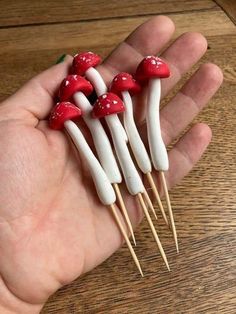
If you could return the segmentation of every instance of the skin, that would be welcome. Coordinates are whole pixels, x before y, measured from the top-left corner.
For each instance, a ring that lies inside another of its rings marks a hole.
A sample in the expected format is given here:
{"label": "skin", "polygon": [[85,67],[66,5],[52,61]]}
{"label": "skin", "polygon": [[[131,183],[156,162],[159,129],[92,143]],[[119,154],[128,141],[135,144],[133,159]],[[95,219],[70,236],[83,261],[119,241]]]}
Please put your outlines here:
{"label": "skin", "polygon": [[[49,130],[46,119],[54,103],[53,99],[62,80],[67,74],[72,58],[68,55],[62,63],[55,65],[32,79],[13,95],[0,105],[0,144],[2,148],[0,156],[0,289],[0,313],[38,313],[50,295],[58,289],[101,263],[117,250],[122,245],[122,238],[109,210],[100,204],[85,165],[79,157],[63,132]],[[168,146],[188,125],[216,92],[222,82],[222,73],[216,65],[206,64],[201,66],[168,104],[161,110],[161,123],[164,140]],[[108,82],[120,71],[133,73],[137,65],[146,54],[157,54],[169,42],[174,31],[174,24],[168,17],[159,16],[151,19],[139,27],[122,43],[110,55],[98,69]],[[167,174],[168,186],[171,187],[178,183],[192,168],[200,158],[211,140],[211,130],[206,124],[198,123],[190,128],[188,132],[176,143],[169,153],[170,169]],[[162,81],[162,98],[166,95],[180,79],[203,55],[207,48],[206,40],[200,33],[184,33],[160,55],[168,62],[172,73],[171,77]],[[140,223],[142,216],[135,200],[123,192],[130,211],[131,220],[134,226]],[[145,140],[145,126],[143,120],[143,113],[140,109],[136,117],[140,125],[140,131]],[[83,128],[87,137],[89,132]]]}

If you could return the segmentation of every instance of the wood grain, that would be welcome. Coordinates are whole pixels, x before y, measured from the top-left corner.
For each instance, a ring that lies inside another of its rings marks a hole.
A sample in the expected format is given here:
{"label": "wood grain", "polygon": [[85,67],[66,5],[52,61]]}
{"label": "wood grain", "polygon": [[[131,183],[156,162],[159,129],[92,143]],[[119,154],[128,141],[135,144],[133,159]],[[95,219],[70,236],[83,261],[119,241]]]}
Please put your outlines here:
{"label": "wood grain", "polygon": [[[103,20],[99,21],[71,23],[67,24],[32,26],[17,28],[0,29],[0,64],[1,70],[4,74],[4,80],[0,80],[0,100],[8,96],[25,81],[44,69],[55,63],[59,56],[64,53],[75,54],[78,50],[82,51],[91,50],[95,51],[103,56],[106,55],[135,28],[141,23],[147,20],[147,17],[135,17],[133,18],[115,19],[111,21]],[[211,12],[197,12],[184,14],[184,20],[182,14],[174,14],[170,16],[176,24],[176,30],[175,37],[187,31],[199,31],[207,37],[215,37],[234,35],[235,29],[233,24],[223,12],[218,10]],[[25,67],[22,73],[22,63]],[[93,36],[96,29],[97,36]]]}
{"label": "wood grain", "polygon": [[110,18],[153,14],[199,10],[208,10],[216,7],[216,4],[210,0],[179,0],[163,1],[149,0],[148,4],[146,0],[119,0],[121,1],[112,0],[108,1],[104,0],[73,0],[68,3],[65,1],[52,0],[48,1],[44,0],[39,1],[35,0],[30,1],[26,0],[17,1],[11,0],[6,1],[0,0],[0,26],[26,25],[30,24],[61,23],[71,21],[79,21],[95,19],[105,19]]}
{"label": "wood grain", "polygon": [[231,19],[235,24],[236,22],[236,2],[233,0],[216,0],[215,2],[220,6]]}
{"label": "wood grain", "polygon": [[[170,16],[176,24],[176,36],[189,30],[202,32],[208,39],[208,50],[201,62],[213,62],[219,65],[224,73],[224,84],[213,100],[195,121],[203,121],[209,124],[213,131],[213,140],[207,152],[189,175],[176,187],[170,193],[179,240],[180,254],[176,255],[175,248],[171,234],[167,229],[161,217],[156,225],[172,271],[168,273],[158,253],[147,224],[145,220],[136,232],[138,246],[136,252],[142,263],[145,277],[141,280],[125,246],[103,264],[53,295],[42,310],[42,314],[100,313],[119,314],[131,313],[146,314],[153,313],[164,314],[181,313],[234,314],[236,310],[236,177],[236,111],[235,107],[236,87],[236,27],[225,13],[211,1],[138,1],[96,1],[98,5],[88,14],[94,1],[73,1],[71,7],[79,3],[81,7],[71,10],[71,17],[65,1],[41,1],[41,2],[21,0],[17,2],[10,0],[1,4],[0,25],[17,25],[17,27],[5,28],[0,29],[0,71],[2,79],[0,81],[0,100],[9,95],[27,79],[54,63],[60,54],[65,53],[73,54],[78,50],[94,50],[104,56],[135,27],[147,19],[145,15],[157,12],[172,12]],[[198,66],[195,66],[183,79],[178,86],[182,84]],[[35,25],[39,23],[55,23],[59,24],[45,25]],[[31,26],[19,26],[22,24],[35,24]],[[95,20],[81,21],[90,18]]]}

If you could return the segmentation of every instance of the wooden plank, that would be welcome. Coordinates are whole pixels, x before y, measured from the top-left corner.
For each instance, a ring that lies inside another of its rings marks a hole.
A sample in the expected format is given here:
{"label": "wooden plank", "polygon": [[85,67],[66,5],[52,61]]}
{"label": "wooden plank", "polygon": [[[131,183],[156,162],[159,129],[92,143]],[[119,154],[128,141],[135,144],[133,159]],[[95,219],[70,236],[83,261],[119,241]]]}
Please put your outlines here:
{"label": "wooden plank", "polygon": [[30,1],[26,0],[17,1],[13,0],[6,1],[2,0],[0,2],[0,26],[24,25],[29,24],[58,23],[72,21],[78,21],[96,19],[101,19],[115,17],[135,16],[138,15],[167,13],[170,12],[182,12],[186,11],[211,9],[216,7],[214,1],[210,0],[183,0],[163,1],[149,0],[148,2],[145,0],[122,0],[118,1],[114,0],[107,1],[103,0],[85,0],[61,1],[53,0],[49,1],[43,0],[39,1],[35,0]]}
{"label": "wooden plank", "polygon": [[[42,314],[63,314],[76,313],[81,314],[102,313],[135,313],[144,314],[155,313],[162,314],[189,313],[193,314],[198,313],[216,314],[214,313],[235,314],[235,263],[231,255],[225,255],[224,247],[228,243],[236,245],[234,234],[229,235],[221,234],[201,239],[187,239],[181,242],[182,252],[177,258],[172,249],[165,244],[169,259],[173,262],[172,273],[167,273],[161,265],[161,261],[153,252],[155,250],[148,232],[142,228],[142,236],[137,239],[142,242],[142,250],[138,250],[146,270],[144,279],[140,280],[133,272],[133,268],[124,247],[102,265],[82,278],[79,279],[72,284],[62,289],[52,297],[43,309]],[[142,255],[145,249],[146,258]],[[197,220],[192,224],[197,224]]]}
{"label": "wooden plank", "polygon": [[[1,53],[17,50],[18,51],[31,51],[57,49],[63,48],[66,49],[74,49],[74,47],[81,47],[80,49],[101,47],[112,46],[116,43],[124,39],[127,34],[141,23],[147,20],[147,17],[136,17],[134,18],[129,18],[86,22],[82,22],[54,25],[31,26],[19,28],[0,29],[0,37]],[[198,31],[207,36],[235,34],[235,28],[232,23],[222,11],[215,11],[209,14],[209,12],[191,13],[186,13],[183,20],[182,14],[173,14],[171,17],[177,26],[175,37],[185,31]]]}
{"label": "wooden plank", "polygon": [[[88,22],[70,23],[61,25],[44,25],[40,26],[3,29],[0,29],[0,59],[4,61],[1,66],[1,72],[5,73],[4,78],[0,83],[0,99],[4,98],[11,93],[26,80],[44,69],[54,63],[61,54],[66,53],[75,54],[78,50],[93,50],[104,56],[112,50],[118,42],[122,41],[128,34],[132,30],[148,18],[139,17],[137,18],[132,18],[108,20]],[[190,13],[186,13],[183,20],[182,14],[174,14],[170,16],[176,24],[176,29],[175,37],[187,30],[190,31],[200,31],[206,36],[222,36],[234,34],[235,30],[234,25],[228,19],[224,13],[220,11],[209,12]],[[22,65],[24,65],[24,70],[22,73]],[[94,30],[96,30],[96,36],[94,36]]]}
{"label": "wooden plank", "polygon": [[215,1],[225,12],[231,19],[236,25],[236,4],[235,0],[215,0]]}

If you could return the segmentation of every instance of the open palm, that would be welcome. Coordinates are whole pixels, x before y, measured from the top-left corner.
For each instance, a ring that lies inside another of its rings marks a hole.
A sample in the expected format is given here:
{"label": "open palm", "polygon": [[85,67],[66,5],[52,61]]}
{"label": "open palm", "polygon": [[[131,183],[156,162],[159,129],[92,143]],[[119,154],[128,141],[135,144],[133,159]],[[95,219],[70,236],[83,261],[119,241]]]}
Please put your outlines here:
{"label": "open palm", "polygon": [[[54,66],[31,80],[12,96],[3,102],[0,108],[0,145],[1,149],[0,160],[0,280],[0,304],[13,309],[21,308],[23,313],[38,311],[49,296],[59,288],[100,263],[112,254],[122,244],[122,238],[108,209],[100,204],[86,166],[77,154],[63,132],[49,130],[46,119],[51,108],[60,82],[67,75],[72,58],[68,55],[64,62]],[[162,131],[166,144],[170,144],[186,127],[214,94],[222,82],[222,74],[218,67],[212,64],[207,64],[201,66],[174,98],[162,109],[161,116]],[[126,40],[118,46],[98,69],[108,82],[117,72],[124,71],[133,73],[137,65],[145,55],[158,53],[169,41],[174,31],[174,25],[168,18],[160,16],[149,20],[132,33]],[[190,129],[175,145],[169,153],[170,169],[167,178],[170,187],[179,182],[191,169],[201,156],[211,139],[211,131],[206,124],[197,124]],[[162,96],[166,95],[174,86],[184,73],[190,69],[201,57],[205,52],[207,47],[206,41],[202,35],[195,33],[186,33],[179,37],[162,55],[170,67],[172,76],[162,82]],[[131,220],[134,226],[140,222],[141,215],[134,201],[127,195]],[[140,131],[145,137],[145,128],[142,122],[142,115],[140,109],[137,117],[141,126]],[[83,132],[88,136],[88,132],[83,126]]]}

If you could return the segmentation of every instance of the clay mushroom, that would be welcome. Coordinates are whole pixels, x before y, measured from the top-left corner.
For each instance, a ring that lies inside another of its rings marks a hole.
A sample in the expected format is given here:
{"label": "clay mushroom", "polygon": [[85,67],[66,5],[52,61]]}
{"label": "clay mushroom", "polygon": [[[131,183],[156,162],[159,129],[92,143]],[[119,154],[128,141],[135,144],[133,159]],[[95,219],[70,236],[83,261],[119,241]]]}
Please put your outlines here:
{"label": "clay mushroom", "polygon": [[112,150],[110,142],[104,129],[102,125],[98,119],[92,119],[91,112],[93,108],[86,96],[92,93],[93,88],[90,82],[83,77],[79,75],[68,75],[62,82],[59,89],[59,96],[60,100],[73,100],[76,106],[80,108],[82,112],[82,116],[91,133],[93,140],[99,159],[104,170],[106,174],[113,186],[115,190],[119,203],[121,209],[132,237],[135,244],[136,245],[133,229],[118,185],[122,180],[121,174]]}
{"label": "clay mushroom", "polygon": [[[102,77],[99,72],[94,68],[101,63],[101,57],[98,55],[92,52],[81,52],[83,53],[76,54],[74,57],[72,66],[72,70],[74,74],[78,74],[79,75],[84,76],[91,82],[95,89],[97,96],[99,96],[107,92],[107,87]],[[126,133],[121,123],[119,122],[117,127],[120,128],[120,133],[121,131],[126,141],[128,140]]]}
{"label": "clay mushroom", "polygon": [[117,126],[117,121],[119,120],[117,114],[125,111],[125,107],[121,99],[116,95],[110,92],[108,92],[98,97],[98,98],[94,105],[92,113],[93,118],[105,118],[106,122],[108,125],[112,138],[116,153],[123,173],[128,190],[131,195],[137,196],[144,213],[147,219],[152,232],[154,238],[157,244],[163,259],[168,269],[169,267],[164,250],[159,239],[152,221],[145,204],[143,198],[143,194],[145,189],[143,185],[142,181],[136,169],[128,149],[127,144],[122,136],[118,131]]}
{"label": "clay mushroom", "polygon": [[168,211],[177,252],[179,251],[176,231],[173,214],[165,178],[164,171],[167,171],[169,168],[169,163],[167,151],[164,143],[162,138],[160,124],[159,111],[161,92],[161,78],[165,78],[169,77],[170,73],[169,69],[167,65],[164,61],[159,58],[155,56],[146,56],[141,62],[138,66],[136,72],[136,79],[143,83],[148,82],[148,90],[147,109],[146,118],[147,126],[148,138],[152,161],[154,166],[156,170],[160,171],[161,180],[163,185],[165,195],[167,202]]}
{"label": "clay mushroom", "polygon": [[[126,109],[124,113],[124,123],[125,129],[127,133],[130,145],[138,165],[142,172],[146,174],[147,178],[150,183],[159,206],[163,217],[168,226],[168,221],[163,208],[158,191],[156,187],[153,179],[151,174],[152,168],[151,162],[146,149],[139,134],[134,120],[133,111],[133,105],[131,95],[137,94],[141,91],[141,87],[133,77],[128,73],[122,72],[115,76],[110,87],[110,91],[122,97]],[[155,214],[154,207],[153,209]]]}
{"label": "clay mushroom", "polygon": [[135,263],[141,274],[143,276],[142,270],[136,255],[125,231],[118,215],[117,215],[115,203],[116,199],[116,196],[112,186],[108,178],[100,164],[87,143],[82,133],[76,124],[72,120],[78,119],[81,115],[81,111],[78,107],[73,104],[69,102],[60,102],[52,109],[51,114],[49,120],[49,127],[55,130],[59,130],[65,128],[79,152],[81,156],[85,159],[88,166],[96,188],[96,190],[100,200],[104,205],[108,205],[111,209],[118,226],[125,240],[133,258]]}

